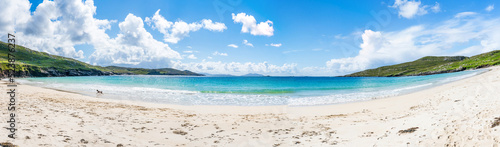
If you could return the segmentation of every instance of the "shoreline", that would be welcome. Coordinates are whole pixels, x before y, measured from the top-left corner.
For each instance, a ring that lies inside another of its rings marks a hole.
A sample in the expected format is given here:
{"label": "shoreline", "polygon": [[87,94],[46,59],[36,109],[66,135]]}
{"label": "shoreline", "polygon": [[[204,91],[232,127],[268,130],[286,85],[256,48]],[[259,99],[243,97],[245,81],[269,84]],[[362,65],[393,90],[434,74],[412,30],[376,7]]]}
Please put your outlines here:
{"label": "shoreline", "polygon": [[[58,89],[52,88],[41,87],[28,85],[21,85],[26,86],[34,87],[66,93],[76,94],[84,97],[88,97],[93,98],[90,100],[96,100],[106,102],[128,104],[126,105],[148,106],[152,106],[160,108],[163,107],[168,107],[178,109],[193,111],[198,111],[198,113],[208,113],[215,113],[220,112],[219,109],[223,109],[232,110],[235,108],[249,108],[249,110],[256,108],[265,110],[269,107],[276,107],[281,109],[292,108],[297,108],[299,109],[304,108],[308,109],[310,107],[332,107],[344,105],[370,105],[369,102],[373,101],[380,101],[386,99],[399,99],[403,97],[417,93],[426,93],[426,91],[443,86],[475,77],[492,71],[491,67],[487,67],[487,71],[479,73],[476,75],[455,81],[450,82],[435,86],[422,89],[421,90],[413,91],[403,94],[394,96],[390,96],[382,98],[375,98],[368,100],[364,100],[348,102],[331,104],[317,105],[306,105],[302,106],[286,105],[280,105],[258,106],[251,106],[229,105],[183,105],[177,104],[157,103],[135,100],[121,100],[110,98],[102,98],[91,96],[76,92]],[[0,84],[4,84],[2,80]],[[200,111],[200,108],[205,109]],[[249,112],[248,110],[244,113]],[[236,113],[241,113],[240,111]],[[260,113],[265,113],[264,111]],[[372,102],[377,103],[379,102]],[[196,107],[198,108],[191,108]]]}
{"label": "shoreline", "polygon": [[[279,104],[263,105],[259,104],[255,105],[222,104],[183,104],[162,102],[146,101],[142,101],[133,97],[129,96],[125,96],[114,93],[112,94],[108,93],[105,95],[97,95],[91,92],[75,91],[65,89],[61,89],[48,87],[44,87],[41,85],[34,85],[22,84],[25,85],[32,86],[64,92],[73,93],[81,95],[95,98],[115,100],[122,101],[129,101],[150,104],[178,105],[179,107],[185,106],[189,107],[192,106],[216,106],[214,107],[229,106],[253,107],[260,106],[273,106],[296,107],[307,107],[337,105],[369,101],[394,97],[401,96],[425,90],[440,86],[451,83],[461,80],[469,78],[482,74],[491,70],[492,69],[487,68],[483,69],[475,69],[478,70],[483,70],[481,71],[476,71],[475,75],[467,74],[461,75],[457,77],[466,76],[455,80],[449,80],[445,82],[439,81],[436,83],[428,83],[423,85],[415,85],[403,87],[395,91],[401,91],[391,94],[384,94],[374,95],[370,97],[362,98],[357,98],[350,100],[339,102],[333,102],[323,101],[326,103],[321,103],[322,101],[317,102],[319,103],[307,104],[294,104],[293,102],[288,104]],[[330,97],[335,95],[320,95],[319,98],[324,97]],[[301,97],[298,99],[306,98],[310,98],[308,97]],[[388,93],[392,91],[386,89]],[[367,93],[375,93],[374,91]],[[198,91],[191,91],[194,92],[200,92]],[[123,76],[122,74],[117,76]],[[100,77],[99,75],[94,77]]]}
{"label": "shoreline", "polygon": [[[124,100],[103,99],[38,87],[23,85],[19,86],[19,110],[15,113],[19,114],[18,140],[5,140],[21,146],[38,146],[42,145],[53,146],[76,145],[103,146],[116,146],[120,144],[127,146],[206,146],[210,145],[223,146],[258,146],[265,145],[284,146],[303,145],[312,146],[339,145],[343,146],[392,145],[404,146],[427,145],[437,146],[450,145],[468,146],[475,145],[500,145],[500,129],[490,127],[495,117],[500,117],[500,99],[496,98],[498,93],[500,70],[500,66],[493,66],[490,70],[477,75],[431,88],[393,97],[357,102],[316,106],[266,106],[184,105],[162,104]],[[1,129],[0,134],[7,134],[6,129]],[[5,105],[7,101],[0,101],[0,105]],[[414,126],[419,129],[411,131]],[[2,110],[3,116],[7,111]],[[7,87],[1,86],[4,91]],[[408,134],[404,130],[410,130]]]}

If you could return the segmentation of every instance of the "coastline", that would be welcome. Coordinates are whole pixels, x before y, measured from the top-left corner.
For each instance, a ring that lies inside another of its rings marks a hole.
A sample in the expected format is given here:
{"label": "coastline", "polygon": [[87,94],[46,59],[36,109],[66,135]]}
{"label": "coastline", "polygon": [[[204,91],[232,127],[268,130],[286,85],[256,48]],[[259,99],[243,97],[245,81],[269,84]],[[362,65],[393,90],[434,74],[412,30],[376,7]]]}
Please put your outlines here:
{"label": "coastline", "polygon": [[[383,146],[390,145],[405,146],[431,145],[435,146],[452,145],[464,146],[500,144],[500,128],[491,128],[491,123],[495,117],[500,117],[500,112],[494,112],[500,108],[500,99],[495,98],[499,85],[500,66],[492,66],[489,71],[467,78],[442,85],[398,96],[372,100],[330,105],[293,107],[285,106],[224,106],[198,105],[188,106],[120,100],[104,99],[26,85],[19,85],[19,116],[18,139],[9,141],[21,146],[39,146],[45,144],[49,146],[79,145],[98,146],[116,146],[120,144],[127,146],[205,146],[209,145],[226,146],[252,146],[269,145],[282,146],[301,145],[312,146],[339,145],[346,146],[361,145],[366,146],[378,145]],[[419,127],[414,132],[408,133],[399,132],[413,127]],[[0,134],[7,134],[7,130],[1,129]],[[8,101],[1,101],[0,104],[6,105]],[[1,115],[6,115],[7,111],[3,110]],[[7,87],[1,86],[4,91]]]}

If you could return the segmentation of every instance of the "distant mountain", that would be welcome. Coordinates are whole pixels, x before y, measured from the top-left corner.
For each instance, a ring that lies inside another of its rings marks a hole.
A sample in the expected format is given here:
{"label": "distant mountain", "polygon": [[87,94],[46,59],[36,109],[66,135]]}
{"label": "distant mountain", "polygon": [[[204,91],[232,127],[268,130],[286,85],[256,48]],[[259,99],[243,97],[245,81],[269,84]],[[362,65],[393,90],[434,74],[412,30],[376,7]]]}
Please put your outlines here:
{"label": "distant mountain", "polygon": [[233,77],[236,75],[224,74],[215,74],[203,73],[199,73],[205,75],[205,76],[214,77]]}
{"label": "distant mountain", "polygon": [[350,74],[344,76],[348,77],[385,77],[404,76],[408,76],[429,75],[434,74],[454,72],[461,71],[469,69],[475,69],[492,66],[500,64],[500,50],[497,50],[485,53],[470,57],[460,56],[447,56],[441,57],[433,56],[429,56],[421,58],[415,61],[398,64],[389,66],[385,66],[373,69],[370,69]]}
{"label": "distant mountain", "polygon": [[[21,77],[41,77],[64,76],[87,76],[110,75],[120,75],[124,74],[131,75],[179,75],[202,76],[204,75],[185,70],[183,71],[170,68],[153,69],[135,68],[131,68],[112,66],[104,67],[92,65],[73,59],[32,50],[16,44],[16,52],[14,53],[16,61],[16,76]],[[0,41],[0,77],[7,77],[7,70],[12,69],[7,66],[7,58],[9,52],[7,46],[8,44]]]}
{"label": "distant mountain", "polygon": [[264,77],[265,75],[254,73],[250,73],[248,74],[242,75],[240,76],[247,77]]}

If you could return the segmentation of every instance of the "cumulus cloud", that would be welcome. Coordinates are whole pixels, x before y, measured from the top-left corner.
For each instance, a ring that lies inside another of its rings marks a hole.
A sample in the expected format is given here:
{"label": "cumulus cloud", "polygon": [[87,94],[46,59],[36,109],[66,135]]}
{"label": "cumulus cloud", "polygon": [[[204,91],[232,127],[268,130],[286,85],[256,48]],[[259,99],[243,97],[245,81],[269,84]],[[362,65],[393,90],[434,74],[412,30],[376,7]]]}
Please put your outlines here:
{"label": "cumulus cloud", "polygon": [[[144,29],[144,23],[142,19],[132,14],[127,15],[124,21],[119,23],[120,32],[114,39],[104,32],[111,28],[111,24],[116,22],[116,20],[99,19],[93,18],[96,13],[96,8],[92,0],[81,1],[79,0],[64,0],[44,1],[36,7],[35,11],[31,13],[29,10],[31,4],[26,0],[18,0],[14,1],[0,1],[2,8],[0,14],[5,14],[0,21],[0,35],[6,34],[16,30],[16,38],[20,38],[17,43],[32,49],[66,57],[77,58],[84,58],[84,52],[81,50],[76,50],[73,46],[80,45],[92,45],[95,50],[88,58],[90,64],[109,65],[113,64],[149,67],[155,67],[159,66],[164,67],[169,65],[171,59],[181,59],[180,54],[171,49],[168,45],[153,39],[152,35]],[[6,15],[14,12],[17,14]]]}
{"label": "cumulus cloud", "polygon": [[226,53],[221,53],[217,51],[216,51],[212,53],[212,55],[217,56],[228,56],[228,54]]}
{"label": "cumulus cloud", "polygon": [[241,23],[242,25],[241,33],[249,33],[255,36],[259,35],[268,36],[273,36],[274,29],[273,28],[273,22],[269,20],[268,20],[264,22],[257,23],[256,19],[252,15],[248,15],[245,13],[238,13],[236,16],[233,12],[232,14],[232,18],[235,24],[236,23]]}
{"label": "cumulus cloud", "polygon": [[242,44],[243,43],[245,45],[253,47],[253,44],[248,42],[248,40],[243,40]]}
{"label": "cumulus cloud", "polygon": [[494,5],[490,5],[484,9],[489,12],[493,10],[494,9]]}
{"label": "cumulus cloud", "polygon": [[[30,18],[31,17],[30,12],[31,3],[27,0],[2,0],[0,3],[1,8],[0,11],[0,15],[3,19],[0,19],[0,29],[1,35],[5,35],[7,33],[3,33],[6,32],[13,33],[14,29],[15,31],[15,26],[19,24],[25,24]],[[5,36],[1,39],[6,38]]]}
{"label": "cumulus cloud", "polygon": [[[377,67],[411,61],[415,60],[424,56],[435,55],[464,55],[468,56],[495,50],[500,48],[500,26],[496,25],[500,22],[500,18],[490,19],[486,19],[477,15],[465,15],[469,17],[463,17],[464,14],[456,14],[461,16],[450,19],[433,26],[418,25],[407,28],[403,30],[390,32],[377,32],[369,30],[365,30],[362,36],[363,43],[359,45],[361,49],[356,56],[330,60],[326,62],[326,69],[333,73],[339,75]],[[468,44],[464,48],[463,44]],[[315,68],[310,68],[307,70],[312,70]]]}
{"label": "cumulus cloud", "polygon": [[216,31],[221,32],[226,29],[227,29],[227,28],[224,23],[217,22],[213,23],[212,20],[208,19],[204,19],[200,22],[203,24],[203,28],[204,28],[211,31]]}
{"label": "cumulus cloud", "polygon": [[173,50],[166,44],[154,39],[150,33],[145,30],[143,19],[132,14],[128,14],[124,21],[119,23],[120,33],[115,38],[104,40],[99,43],[94,43],[95,52],[89,57],[90,63],[99,63],[100,65],[121,64],[125,64],[133,66],[140,66],[144,67],[155,68],[168,65],[170,63],[170,59],[182,59],[179,53]]}
{"label": "cumulus cloud", "polygon": [[227,47],[238,48],[238,46],[234,44],[230,44],[226,46],[229,46]]}
{"label": "cumulus cloud", "polygon": [[[392,7],[398,9],[398,15],[408,19],[410,19],[418,15],[424,15],[428,13],[427,9],[431,6],[427,5],[422,5],[420,1],[408,0],[395,0],[395,2]],[[430,8],[433,12],[439,12],[440,10],[439,3],[436,2],[436,4]]]}
{"label": "cumulus cloud", "polygon": [[186,57],[189,59],[197,59],[197,58],[194,54],[192,54]]}
{"label": "cumulus cloud", "polygon": [[203,61],[199,63],[183,63],[178,61],[173,63],[173,68],[190,70],[190,71],[206,73],[215,74],[226,74],[241,75],[249,73],[259,73],[263,74],[282,75],[292,75],[297,73],[297,64],[284,64],[281,66],[270,64],[266,62],[255,63],[251,62],[242,63],[238,62],[234,62],[224,63],[220,61],[218,62],[211,62]]}
{"label": "cumulus cloud", "polygon": [[157,10],[153,16],[154,17],[147,17],[145,18],[145,22],[149,25],[154,29],[158,30],[160,33],[165,34],[169,34],[169,30],[173,25],[175,23],[166,20],[163,16],[159,14],[160,10],[161,9]]}
{"label": "cumulus cloud", "polygon": [[194,32],[199,30],[202,28],[212,31],[221,32],[227,28],[224,23],[217,22],[213,22],[209,19],[204,19],[199,22],[187,23],[181,20],[175,22],[171,22],[167,20],[161,15],[159,14],[160,10],[159,8],[152,17],[146,17],[145,22],[153,28],[157,30],[164,35],[164,41],[171,43],[176,43],[185,37],[188,37],[190,32]]}
{"label": "cumulus cloud", "polygon": [[74,46],[81,44],[90,44],[104,34],[105,30],[110,29],[110,24],[114,22],[104,19],[96,19],[92,17],[96,12],[96,8],[92,0],[82,1],[73,0],[63,1],[65,0],[45,1],[38,5],[33,13],[29,11],[31,4],[26,0],[17,0],[15,1],[1,1],[2,9],[0,9],[0,13],[2,16],[2,20],[0,20],[0,32],[2,36],[8,32],[12,33],[15,28],[17,38],[22,38],[17,43],[35,50],[51,53],[52,54],[75,58],[83,58],[83,50],[76,51]]}

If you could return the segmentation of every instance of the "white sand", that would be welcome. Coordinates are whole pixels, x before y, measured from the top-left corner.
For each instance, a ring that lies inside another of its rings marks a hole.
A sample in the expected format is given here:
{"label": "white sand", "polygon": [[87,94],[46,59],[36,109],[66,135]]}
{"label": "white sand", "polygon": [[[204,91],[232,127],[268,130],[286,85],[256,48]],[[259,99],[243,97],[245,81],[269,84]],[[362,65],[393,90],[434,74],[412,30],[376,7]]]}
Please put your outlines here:
{"label": "white sand", "polygon": [[[302,107],[273,106],[251,107],[229,106],[184,106],[113,100],[90,97],[77,94],[24,85],[18,87],[20,95],[18,99],[17,114],[18,125],[17,140],[7,138],[8,130],[0,128],[0,141],[8,141],[21,146],[116,146],[120,144],[127,146],[253,146],[327,146],[336,144],[342,146],[443,146],[447,145],[468,146],[500,146],[500,126],[491,127],[495,117],[500,117],[500,66],[490,68],[492,71],[466,79],[406,95],[369,101],[335,105]],[[5,92],[0,102],[1,110],[2,125],[6,128],[8,98]],[[399,132],[413,127],[419,127],[414,132],[406,133]],[[6,91],[7,86],[1,86],[2,90]]]}

